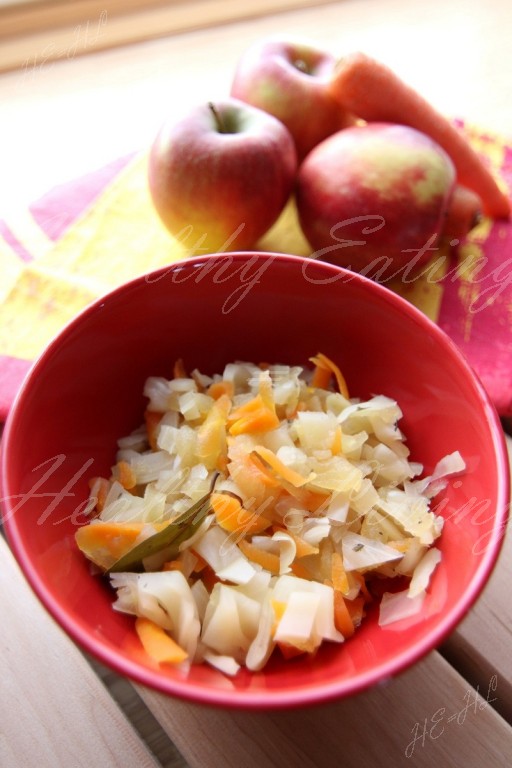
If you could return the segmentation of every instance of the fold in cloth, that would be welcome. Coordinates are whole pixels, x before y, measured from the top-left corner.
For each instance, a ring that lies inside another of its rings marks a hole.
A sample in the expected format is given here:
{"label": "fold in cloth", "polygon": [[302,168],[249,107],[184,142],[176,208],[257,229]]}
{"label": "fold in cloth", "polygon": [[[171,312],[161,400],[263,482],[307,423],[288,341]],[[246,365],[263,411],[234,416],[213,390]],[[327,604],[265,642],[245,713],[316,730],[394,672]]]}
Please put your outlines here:
{"label": "fold in cloth", "polygon": [[[24,211],[0,223],[0,420],[5,419],[19,386],[34,360],[68,321],[95,299],[125,281],[189,255],[194,243],[175,240],[165,231],[154,210],[147,187],[147,154],[141,153],[119,159],[93,173],[54,189]],[[435,252],[430,263],[413,280],[396,279],[387,286],[403,296],[436,322],[461,349],[485,386],[500,415],[512,416],[512,226],[510,222],[483,220],[458,247],[444,245]],[[459,123],[461,129],[508,189],[512,189],[512,147],[499,137]],[[291,200],[278,222],[258,244],[258,249],[310,256],[310,250],[298,226],[294,204]]]}

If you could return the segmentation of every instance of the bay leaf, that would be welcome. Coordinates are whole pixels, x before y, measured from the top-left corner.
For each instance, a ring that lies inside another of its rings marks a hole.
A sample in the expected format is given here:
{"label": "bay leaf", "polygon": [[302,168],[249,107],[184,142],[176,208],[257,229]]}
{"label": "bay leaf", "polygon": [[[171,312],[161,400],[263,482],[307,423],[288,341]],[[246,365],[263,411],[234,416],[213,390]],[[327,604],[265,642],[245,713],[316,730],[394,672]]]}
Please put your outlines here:
{"label": "bay leaf", "polygon": [[195,533],[211,509],[210,500],[216,477],[213,478],[212,489],[175,520],[171,521],[166,527],[141,542],[126,553],[114,563],[105,571],[107,575],[114,572],[137,571],[142,569],[144,559],[170,547],[168,558],[173,559],[178,555],[180,545]]}

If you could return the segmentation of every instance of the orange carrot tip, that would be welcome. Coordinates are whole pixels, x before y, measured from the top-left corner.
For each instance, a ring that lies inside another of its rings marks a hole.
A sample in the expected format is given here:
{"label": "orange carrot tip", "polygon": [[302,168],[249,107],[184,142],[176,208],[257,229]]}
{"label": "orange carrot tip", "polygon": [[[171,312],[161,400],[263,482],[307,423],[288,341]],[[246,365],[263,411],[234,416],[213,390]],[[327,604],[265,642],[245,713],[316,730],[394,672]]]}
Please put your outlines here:
{"label": "orange carrot tip", "polygon": [[451,238],[460,240],[464,238],[472,229],[478,225],[482,217],[482,202],[479,196],[471,190],[461,185],[456,185],[453,191],[451,199],[446,212],[442,233],[445,238]]}
{"label": "orange carrot tip", "polygon": [[427,135],[448,153],[456,169],[458,183],[468,188],[481,197],[485,214],[495,218],[509,218],[511,209],[508,195],[501,189],[485,161],[473,148],[463,133],[452,122],[437,111],[424,97],[403,81],[386,65],[358,51],[340,59],[330,82],[331,93],[339,102],[341,106],[366,121],[397,123],[411,127]]}

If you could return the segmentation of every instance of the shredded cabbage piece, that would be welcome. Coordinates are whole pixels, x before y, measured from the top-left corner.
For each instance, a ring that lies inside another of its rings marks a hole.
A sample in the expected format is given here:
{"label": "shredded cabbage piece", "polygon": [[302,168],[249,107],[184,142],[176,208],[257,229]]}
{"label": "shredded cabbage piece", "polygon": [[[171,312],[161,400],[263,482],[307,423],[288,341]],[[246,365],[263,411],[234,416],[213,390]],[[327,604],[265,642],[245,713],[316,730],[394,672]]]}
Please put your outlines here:
{"label": "shredded cabbage piece", "polygon": [[232,677],[244,666],[254,672],[263,669],[275,652],[290,656],[316,653],[324,642],[343,643],[363,621],[373,588],[380,596],[384,578],[394,585],[379,601],[379,625],[389,628],[420,613],[442,555],[443,518],[435,512],[432,501],[466,465],[458,450],[438,459],[430,474],[423,475],[423,464],[413,461],[399,422],[403,415],[398,403],[386,395],[375,395],[364,401],[349,397],[339,368],[322,354],[310,359],[316,368],[274,364],[258,365],[245,361],[228,363],[221,373],[207,374],[195,369],[188,376],[181,360],[175,365],[175,378],[148,377],[143,392],[147,400],[143,424],[119,440],[116,461],[108,478],[91,478],[88,507],[94,517],[76,540],[82,552],[101,569],[190,509],[199,499],[221,493],[223,504],[212,503],[201,523],[168,547],[141,560],[142,573],[111,573],[110,582],[117,595],[113,609],[148,619],[166,632],[188,656],[187,665],[205,663]]}

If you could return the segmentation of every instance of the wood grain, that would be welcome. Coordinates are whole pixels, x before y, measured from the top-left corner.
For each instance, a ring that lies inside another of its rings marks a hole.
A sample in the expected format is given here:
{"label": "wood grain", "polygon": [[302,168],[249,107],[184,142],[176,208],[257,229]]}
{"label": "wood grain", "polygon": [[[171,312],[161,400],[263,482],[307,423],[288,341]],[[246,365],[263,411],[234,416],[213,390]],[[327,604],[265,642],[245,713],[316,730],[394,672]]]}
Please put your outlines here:
{"label": "wood grain", "polygon": [[2,624],[0,636],[0,765],[4,768],[89,768],[94,765],[100,768],[154,768],[158,765],[143,742],[138,737],[126,718],[79,651],[43,609],[25,581],[3,537],[0,534],[0,593]]}
{"label": "wood grain", "polygon": [[[502,548],[496,567],[482,595],[468,615],[443,646],[442,653],[473,685],[483,689],[491,675],[498,674],[500,693],[495,706],[508,721],[512,723],[512,657],[510,650],[512,643],[512,604],[510,590],[512,582],[512,531],[509,520]],[[512,438],[507,436],[507,444],[512,467]]]}
{"label": "wood grain", "polygon": [[[279,768],[300,766],[304,768],[339,768],[381,768],[384,764],[398,768],[412,765],[422,768],[435,766],[489,766],[507,768],[512,750],[512,729],[487,702],[487,687],[481,698],[440,655],[434,652],[422,662],[396,679],[359,696],[322,707],[288,712],[259,713],[219,711],[172,700],[138,687],[140,695],[171,737],[192,768]],[[489,701],[500,694],[499,687],[494,691],[494,679],[489,679]]]}

